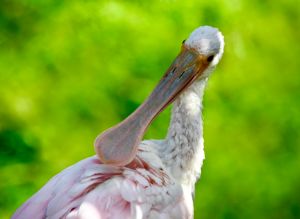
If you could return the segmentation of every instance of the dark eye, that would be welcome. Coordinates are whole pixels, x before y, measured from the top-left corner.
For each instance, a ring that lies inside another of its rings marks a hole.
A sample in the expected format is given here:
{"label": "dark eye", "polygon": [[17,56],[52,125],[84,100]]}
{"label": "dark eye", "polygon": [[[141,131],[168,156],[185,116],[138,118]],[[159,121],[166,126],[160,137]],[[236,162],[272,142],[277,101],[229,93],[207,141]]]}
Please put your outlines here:
{"label": "dark eye", "polygon": [[182,42],[182,44],[184,44],[186,40],[185,38]]}
{"label": "dark eye", "polygon": [[207,59],[208,62],[211,62],[213,60],[214,56],[215,55],[210,55]]}

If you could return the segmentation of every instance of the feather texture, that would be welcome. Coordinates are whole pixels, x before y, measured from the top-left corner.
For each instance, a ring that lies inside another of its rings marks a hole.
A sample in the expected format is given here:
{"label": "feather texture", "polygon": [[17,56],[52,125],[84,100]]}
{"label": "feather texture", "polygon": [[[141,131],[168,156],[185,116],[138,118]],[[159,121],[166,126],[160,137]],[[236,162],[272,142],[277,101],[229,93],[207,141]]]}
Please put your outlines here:
{"label": "feather texture", "polygon": [[12,219],[22,218],[26,219],[33,218],[61,218],[84,219],[128,218],[191,218],[192,216],[185,205],[182,187],[163,169],[163,165],[157,168],[151,165],[152,161],[158,160],[158,156],[147,149],[148,144],[143,144],[136,159],[130,164],[124,167],[117,167],[101,164],[96,156],[91,157],[79,162],[63,171],[54,177],[37,193],[30,199],[13,215]]}

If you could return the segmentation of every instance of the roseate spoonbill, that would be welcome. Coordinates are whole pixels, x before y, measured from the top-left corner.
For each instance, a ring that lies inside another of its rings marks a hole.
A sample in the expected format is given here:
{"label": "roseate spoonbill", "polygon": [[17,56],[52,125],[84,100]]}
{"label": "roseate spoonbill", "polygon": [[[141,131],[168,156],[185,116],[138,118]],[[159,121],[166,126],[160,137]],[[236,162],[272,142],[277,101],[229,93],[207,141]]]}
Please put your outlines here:
{"label": "roseate spoonbill", "polygon": [[[208,77],[219,61],[223,53],[224,42],[222,34],[215,28],[207,26],[202,26],[193,31],[187,40],[182,43],[181,51],[169,68],[149,98],[130,116],[123,122],[98,137],[95,143],[96,151],[98,156],[89,157],[64,170],[53,178],[39,191],[20,207],[11,218],[37,219],[42,218],[74,218],[78,219],[135,218],[193,218],[193,200],[192,195],[195,184],[200,175],[204,154],[203,145],[201,105],[204,90]],[[170,125],[166,139],[162,140],[151,140],[140,142],[144,131],[153,118],[174,100]]]}

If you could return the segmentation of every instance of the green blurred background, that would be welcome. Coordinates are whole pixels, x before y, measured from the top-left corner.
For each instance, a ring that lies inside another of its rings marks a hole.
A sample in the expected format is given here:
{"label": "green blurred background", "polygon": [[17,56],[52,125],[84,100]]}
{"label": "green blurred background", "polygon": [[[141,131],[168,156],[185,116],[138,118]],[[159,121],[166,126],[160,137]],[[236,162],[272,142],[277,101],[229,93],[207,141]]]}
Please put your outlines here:
{"label": "green blurred background", "polygon": [[[162,1],[95,1],[89,0],[73,1],[51,0],[1,0],[0,7],[0,218],[8,218],[12,212],[54,175],[68,166],[94,153],[92,143],[97,134],[125,118],[147,97],[180,49],[181,43],[193,29],[201,25],[217,26],[224,33],[226,44],[223,59],[209,82],[204,100],[204,121],[206,158],[201,179],[197,185],[195,204],[195,218],[253,219],[274,218],[300,218],[300,100],[300,62],[298,56],[300,52],[300,2],[290,0],[266,1],[253,0],[241,1],[236,0],[178,1],[174,0]],[[170,107],[149,128],[146,138],[161,138],[165,136],[169,121]]]}

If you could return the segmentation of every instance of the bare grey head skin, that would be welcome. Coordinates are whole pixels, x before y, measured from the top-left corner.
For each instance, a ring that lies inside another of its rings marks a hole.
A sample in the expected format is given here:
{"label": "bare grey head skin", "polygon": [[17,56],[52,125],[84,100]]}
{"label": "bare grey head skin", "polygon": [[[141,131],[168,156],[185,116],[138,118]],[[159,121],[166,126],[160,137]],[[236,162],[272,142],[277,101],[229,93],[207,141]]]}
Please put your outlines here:
{"label": "bare grey head skin", "polygon": [[182,44],[181,51],[175,59],[151,94],[137,110],[120,123],[104,132],[96,138],[94,146],[99,159],[104,163],[120,166],[127,165],[135,158],[139,144],[147,128],[153,119],[166,107],[171,103],[188,87],[195,81],[206,80],[219,61],[223,53],[224,42],[222,34],[215,28],[207,26],[203,26],[198,28],[192,32],[188,39]]}
{"label": "bare grey head skin", "polygon": [[210,26],[202,26],[193,31],[190,35],[187,40],[185,40],[183,44],[188,48],[191,49],[195,50],[199,55],[206,57],[209,64],[207,68],[203,73],[198,79],[199,80],[204,79],[202,78],[207,78],[214,69],[219,62],[222,57],[224,50],[224,38],[220,31],[216,28],[214,28]]}

